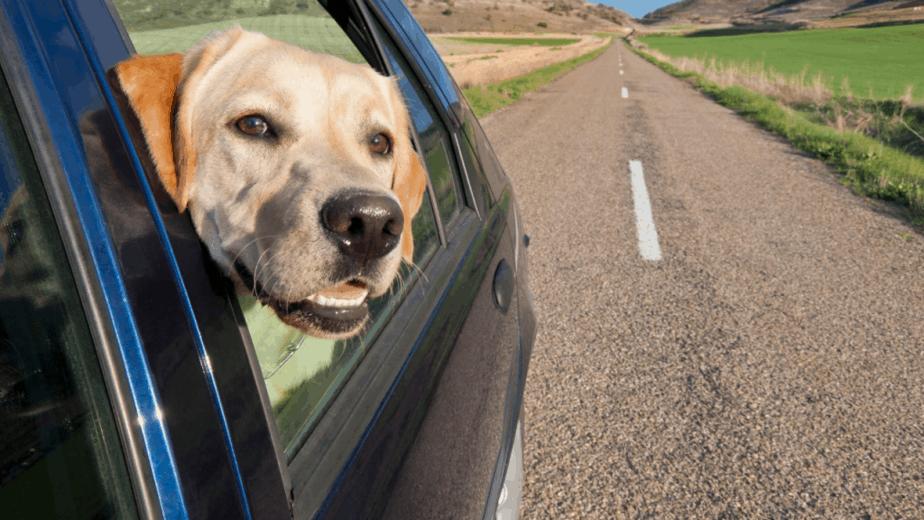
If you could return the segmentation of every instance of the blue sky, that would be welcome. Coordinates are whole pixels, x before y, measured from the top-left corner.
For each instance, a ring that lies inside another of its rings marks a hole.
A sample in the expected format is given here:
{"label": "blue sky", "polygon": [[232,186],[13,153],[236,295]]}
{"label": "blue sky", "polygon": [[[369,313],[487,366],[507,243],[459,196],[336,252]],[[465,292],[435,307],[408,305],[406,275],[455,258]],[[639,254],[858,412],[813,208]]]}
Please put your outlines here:
{"label": "blue sky", "polygon": [[640,18],[646,14],[659,8],[676,2],[678,0],[587,0],[594,3],[612,6],[629,14],[636,18]]}

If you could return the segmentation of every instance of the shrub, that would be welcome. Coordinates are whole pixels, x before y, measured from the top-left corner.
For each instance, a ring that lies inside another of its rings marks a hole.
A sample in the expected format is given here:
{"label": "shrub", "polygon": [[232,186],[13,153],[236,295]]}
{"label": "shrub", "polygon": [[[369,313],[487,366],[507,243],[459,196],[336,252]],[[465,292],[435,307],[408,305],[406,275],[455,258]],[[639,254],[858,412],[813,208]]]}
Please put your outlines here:
{"label": "shrub", "polygon": [[537,24],[539,27],[546,28],[548,27],[546,23],[544,22],[540,22]]}
{"label": "shrub", "polygon": [[449,9],[447,9],[442,12],[443,15],[450,16],[452,13],[453,12]]}

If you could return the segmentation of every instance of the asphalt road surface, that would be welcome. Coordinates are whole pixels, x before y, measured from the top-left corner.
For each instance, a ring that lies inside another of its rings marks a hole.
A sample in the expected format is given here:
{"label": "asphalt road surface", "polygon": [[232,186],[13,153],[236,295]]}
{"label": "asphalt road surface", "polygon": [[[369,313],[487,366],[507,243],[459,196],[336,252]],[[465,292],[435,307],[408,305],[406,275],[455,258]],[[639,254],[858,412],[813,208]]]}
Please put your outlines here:
{"label": "asphalt road surface", "polygon": [[[842,186],[824,166],[628,51],[619,41],[599,57],[504,110],[483,119],[483,125],[515,187],[530,237],[531,284],[541,325],[526,387],[523,518],[800,518],[924,518],[924,238]],[[661,260],[651,260],[652,226],[638,226],[629,161],[639,161]]]}

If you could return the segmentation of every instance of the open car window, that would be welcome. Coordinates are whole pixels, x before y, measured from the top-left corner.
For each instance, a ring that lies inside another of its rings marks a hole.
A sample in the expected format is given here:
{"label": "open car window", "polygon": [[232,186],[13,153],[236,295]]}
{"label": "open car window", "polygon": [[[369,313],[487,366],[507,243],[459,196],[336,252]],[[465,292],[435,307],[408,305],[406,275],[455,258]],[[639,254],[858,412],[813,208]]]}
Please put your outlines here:
{"label": "open car window", "polygon": [[[282,323],[274,312],[251,296],[239,296],[238,301],[258,360],[282,446],[290,461],[372,344],[439,245],[437,217],[429,196],[425,193],[424,201],[412,224],[415,244],[414,266],[403,265],[391,288],[384,296],[369,301],[371,324],[362,335],[348,340],[337,341],[314,338]],[[311,50],[335,55],[354,63],[368,63],[365,57],[374,55],[367,44],[360,40],[358,46],[347,32],[357,32],[354,26],[348,26],[346,33],[333,17],[315,0],[279,7],[267,2],[227,2],[174,0],[172,6],[162,3],[154,10],[149,2],[133,0],[113,0],[114,5],[137,52],[143,54],[183,52],[211,32],[223,30],[235,25]],[[453,201],[446,203],[441,201],[441,207],[452,208]],[[450,180],[449,189],[455,190]]]}

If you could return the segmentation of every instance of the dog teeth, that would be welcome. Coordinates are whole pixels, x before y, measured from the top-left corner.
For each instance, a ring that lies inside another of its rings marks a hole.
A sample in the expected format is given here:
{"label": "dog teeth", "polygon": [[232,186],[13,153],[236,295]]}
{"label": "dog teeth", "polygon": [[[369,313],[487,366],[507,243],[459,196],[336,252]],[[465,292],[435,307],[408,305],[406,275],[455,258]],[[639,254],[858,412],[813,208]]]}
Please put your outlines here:
{"label": "dog teeth", "polygon": [[306,299],[318,305],[331,307],[344,308],[355,307],[361,305],[368,295],[368,290],[364,290],[360,296],[352,299],[339,299],[330,297],[326,297],[317,293],[310,296]]}

